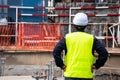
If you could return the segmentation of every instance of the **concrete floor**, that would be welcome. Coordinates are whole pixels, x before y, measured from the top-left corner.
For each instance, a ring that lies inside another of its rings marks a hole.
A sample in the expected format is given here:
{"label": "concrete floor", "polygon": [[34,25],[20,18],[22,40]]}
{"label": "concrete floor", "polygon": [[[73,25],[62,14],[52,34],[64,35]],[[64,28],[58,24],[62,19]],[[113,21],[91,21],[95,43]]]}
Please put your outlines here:
{"label": "concrete floor", "polygon": [[[1,78],[0,76],[0,80],[35,80],[37,79],[30,77],[32,76],[2,76]],[[64,78],[63,77],[59,77],[59,78],[56,79],[58,80],[64,80]],[[45,80],[43,79],[38,79],[41,80]]]}
{"label": "concrete floor", "polygon": [[[0,80],[36,80],[30,76],[2,76],[1,78],[0,76]],[[41,79],[39,80],[43,80],[45,79]]]}

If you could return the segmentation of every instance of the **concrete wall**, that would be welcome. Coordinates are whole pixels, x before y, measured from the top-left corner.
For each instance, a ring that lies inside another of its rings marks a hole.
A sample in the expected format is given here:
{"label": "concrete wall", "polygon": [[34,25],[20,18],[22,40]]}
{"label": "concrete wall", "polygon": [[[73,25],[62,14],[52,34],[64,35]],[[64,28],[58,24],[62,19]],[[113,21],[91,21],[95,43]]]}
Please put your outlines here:
{"label": "concrete wall", "polygon": [[95,80],[120,80],[120,64],[119,63],[120,59],[120,55],[111,55],[108,59],[106,64],[104,64],[106,65],[96,71],[94,79],[95,77]]}
{"label": "concrete wall", "polygon": [[[46,64],[50,64],[50,61],[53,60],[52,52],[21,52],[23,53],[19,52],[21,53],[17,52],[15,53],[5,52],[2,56],[6,58],[4,68],[4,75],[31,75],[34,73],[32,72],[40,71],[45,69],[49,69],[48,68],[46,65]],[[116,50],[116,54],[115,51],[111,52],[109,51],[110,54],[108,59],[104,67],[98,70],[97,71],[96,73],[98,78],[100,75],[107,74],[118,74],[119,76],[120,72],[120,63],[119,65],[120,57],[120,50],[118,50],[120,49]],[[59,77],[62,74],[60,68],[59,68],[55,66],[54,70],[55,76]]]}
{"label": "concrete wall", "polygon": [[[4,53],[0,53],[1,55],[0,54],[0,59],[3,58],[4,60],[5,61],[0,61],[1,65],[0,63],[0,74],[6,76],[13,76],[18,75],[16,76],[20,75],[18,76],[23,75],[33,75],[34,72],[41,72],[39,71],[48,69],[47,65],[51,63],[49,62],[53,59],[52,54],[52,52],[2,52]],[[2,71],[1,69],[2,67]]]}
{"label": "concrete wall", "polygon": [[46,65],[48,62],[49,64],[49,62],[52,58],[52,53],[50,52],[25,52],[19,53],[15,52],[17,53],[4,53],[4,57],[6,58],[5,63],[7,65]]}
{"label": "concrete wall", "polygon": [[[3,52],[3,57],[5,57],[6,58],[5,63],[7,65],[45,65],[49,63],[53,58],[52,52],[17,52],[13,53],[9,52],[5,52],[4,54]],[[120,61],[119,47],[117,51],[116,49],[116,54],[114,50],[114,52],[110,52],[109,50],[110,55],[107,62],[107,65],[112,66],[119,67],[120,65],[118,62],[119,61]]]}

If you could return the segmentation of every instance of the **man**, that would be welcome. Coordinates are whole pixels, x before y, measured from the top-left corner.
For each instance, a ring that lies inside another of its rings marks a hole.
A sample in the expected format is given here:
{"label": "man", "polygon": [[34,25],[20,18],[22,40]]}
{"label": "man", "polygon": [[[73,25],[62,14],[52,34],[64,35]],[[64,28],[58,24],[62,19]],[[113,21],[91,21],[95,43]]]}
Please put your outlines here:
{"label": "man", "polygon": [[[88,23],[88,18],[86,14],[82,13],[77,13],[73,19],[73,23],[75,27],[77,30],[77,32],[73,32],[73,33],[66,34],[65,38],[62,38],[55,47],[53,51],[53,55],[57,66],[64,70],[64,74],[65,80],[92,80],[93,78],[93,72],[92,74],[93,69],[98,69],[104,65],[107,59],[108,55],[108,53],[104,46],[102,45],[98,39],[97,39],[92,35],[84,32],[84,30]],[[61,57],[61,53],[64,49],[65,50],[65,54],[64,63]],[[95,49],[96,51],[99,55],[98,54],[98,58],[95,62],[94,51]]]}

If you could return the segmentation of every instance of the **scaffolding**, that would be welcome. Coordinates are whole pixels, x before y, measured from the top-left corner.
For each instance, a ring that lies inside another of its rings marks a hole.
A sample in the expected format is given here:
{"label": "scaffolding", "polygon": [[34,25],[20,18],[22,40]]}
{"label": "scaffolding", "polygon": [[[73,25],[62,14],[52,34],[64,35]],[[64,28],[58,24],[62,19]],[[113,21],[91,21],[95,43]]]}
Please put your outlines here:
{"label": "scaffolding", "polygon": [[[86,29],[86,33],[87,32],[94,35],[99,39],[104,42],[105,41],[106,48],[107,47],[113,47],[113,48],[118,44],[120,32],[119,28],[119,16],[120,18],[119,10],[120,6],[100,6],[102,7],[97,6],[93,6],[75,7],[45,7],[37,6],[33,7],[19,6],[0,6],[0,8],[15,8],[16,10],[16,21],[14,22],[8,22],[8,25],[0,25],[0,33],[1,31],[0,38],[1,40],[0,45],[5,49],[11,49],[11,47],[15,50],[35,50],[48,51],[52,51],[57,42],[68,33],[70,33],[74,31],[72,24],[72,20],[75,13],[72,13],[78,10],[83,11],[87,11],[91,10],[92,12],[84,12],[91,18],[95,19],[98,17],[102,19],[104,19],[101,17],[112,17],[118,20],[114,22],[105,23],[107,22],[100,22],[102,23],[95,22],[89,23],[88,28],[90,28],[91,29]],[[46,16],[50,17],[55,18],[54,23],[45,22],[43,23],[24,22],[20,22],[19,23],[18,18],[22,16],[24,17],[41,16]],[[26,14],[18,13],[19,8],[20,9],[30,9],[41,10],[45,9],[59,11],[68,11],[68,13],[48,14],[42,13],[44,14]],[[95,14],[96,11],[92,11],[93,10],[106,10],[108,9],[113,9],[117,10],[115,12],[117,13],[109,13],[107,12],[106,14],[100,13]],[[113,30],[110,30],[111,34],[108,35],[108,31],[109,31],[108,27],[111,27],[107,25],[109,24],[118,26]],[[63,19],[63,22],[56,22],[56,19],[60,20],[58,19],[61,18]],[[114,41],[112,42],[112,46],[109,46],[108,42],[112,41],[110,40]],[[67,19],[65,22],[63,18]],[[115,34],[114,35],[114,36],[111,35]],[[117,23],[118,25],[116,25]],[[14,45],[14,49],[13,47]]]}

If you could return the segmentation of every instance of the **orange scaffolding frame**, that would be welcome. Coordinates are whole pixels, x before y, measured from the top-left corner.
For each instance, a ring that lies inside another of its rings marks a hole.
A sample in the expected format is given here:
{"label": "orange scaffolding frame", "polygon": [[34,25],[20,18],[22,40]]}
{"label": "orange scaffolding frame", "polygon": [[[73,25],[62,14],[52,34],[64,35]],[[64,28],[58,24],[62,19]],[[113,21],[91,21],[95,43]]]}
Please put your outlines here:
{"label": "orange scaffolding frame", "polygon": [[54,47],[58,41],[58,40],[62,38],[61,34],[61,30],[59,29],[61,29],[61,25],[59,24],[48,24],[50,25],[46,24],[33,24],[23,23],[19,25],[19,29],[18,36],[19,36],[18,40],[19,44],[18,46],[23,46],[21,47],[27,50],[31,49],[34,50],[40,50],[38,49],[42,50],[46,50],[49,51],[53,50]]}

